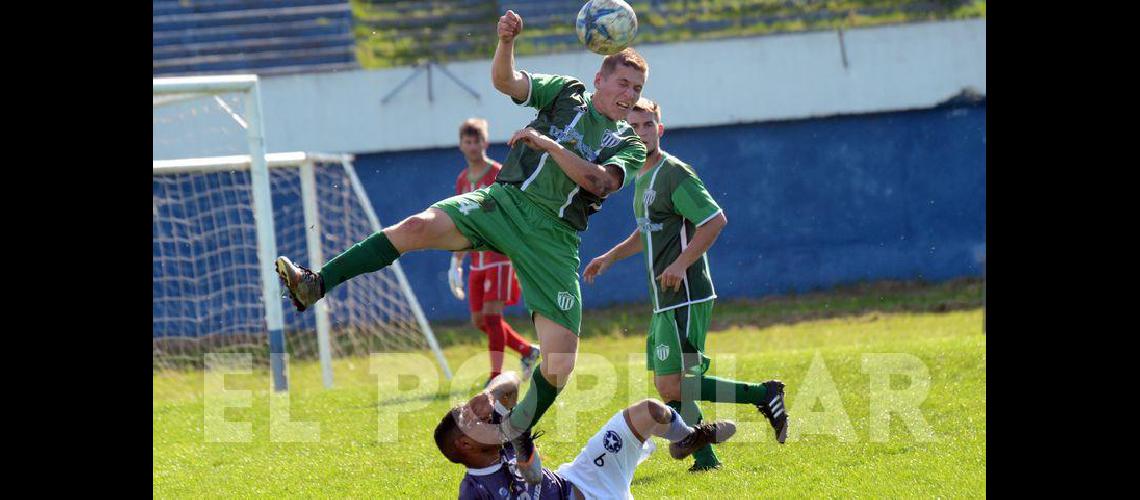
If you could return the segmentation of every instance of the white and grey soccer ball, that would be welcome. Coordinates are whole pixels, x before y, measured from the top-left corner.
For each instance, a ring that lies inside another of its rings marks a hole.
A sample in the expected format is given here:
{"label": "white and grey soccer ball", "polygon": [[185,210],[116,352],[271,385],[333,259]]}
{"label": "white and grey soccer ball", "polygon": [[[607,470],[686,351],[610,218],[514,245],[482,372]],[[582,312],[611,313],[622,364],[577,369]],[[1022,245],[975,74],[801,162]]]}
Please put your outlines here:
{"label": "white and grey soccer ball", "polygon": [[590,0],[584,4],[577,15],[576,24],[576,29],[579,40],[592,52],[602,55],[610,55],[618,52],[629,46],[636,36],[638,27],[637,17],[632,7],[623,0]]}

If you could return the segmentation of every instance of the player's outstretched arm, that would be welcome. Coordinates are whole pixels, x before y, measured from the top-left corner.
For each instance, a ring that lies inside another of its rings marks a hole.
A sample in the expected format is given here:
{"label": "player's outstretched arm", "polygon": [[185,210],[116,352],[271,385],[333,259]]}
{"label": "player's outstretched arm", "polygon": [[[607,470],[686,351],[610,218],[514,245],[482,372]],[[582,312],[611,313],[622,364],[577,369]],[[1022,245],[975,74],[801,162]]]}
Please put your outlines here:
{"label": "player's outstretched arm", "polygon": [[714,217],[696,228],[691,242],[677,258],[657,279],[661,285],[662,289],[671,288],[680,291],[687,269],[711,247],[727,223],[727,219],[722,210]]}
{"label": "player's outstretched arm", "polygon": [[529,80],[520,72],[515,70],[514,57],[514,39],[521,34],[523,27],[522,17],[509,9],[499,20],[497,29],[499,40],[496,48],[492,66],[492,77],[494,88],[520,102],[528,98],[529,91]]}
{"label": "player's outstretched arm", "polygon": [[583,273],[583,278],[588,284],[592,284],[596,276],[604,274],[613,263],[639,253],[643,250],[643,244],[639,234],[639,230],[635,229],[625,240],[618,244],[602,255],[593,259],[587,266]]}
{"label": "player's outstretched arm", "polygon": [[522,141],[528,146],[534,149],[546,152],[553,159],[566,175],[583,189],[600,197],[605,197],[621,188],[624,174],[619,166],[608,164],[603,166],[595,164],[583,159],[565,148],[554,140],[540,133],[533,128],[528,127],[514,133],[508,141],[508,145],[513,147],[516,141]]}

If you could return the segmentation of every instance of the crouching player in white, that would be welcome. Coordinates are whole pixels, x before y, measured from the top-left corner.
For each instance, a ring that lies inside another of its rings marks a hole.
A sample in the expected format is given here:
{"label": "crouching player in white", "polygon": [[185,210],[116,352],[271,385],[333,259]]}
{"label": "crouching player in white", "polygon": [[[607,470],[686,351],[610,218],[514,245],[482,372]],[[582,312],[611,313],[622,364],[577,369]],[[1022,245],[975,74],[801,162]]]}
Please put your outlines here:
{"label": "crouching player in white", "polygon": [[[643,400],[616,413],[588,442],[572,463],[562,465],[555,471],[543,467],[541,483],[531,485],[527,483],[516,469],[513,447],[504,441],[495,422],[507,413],[516,401],[520,379],[514,372],[505,372],[492,381],[484,391],[466,403],[450,410],[436,427],[434,437],[438,448],[449,461],[467,466],[467,472],[460,483],[459,496],[460,500],[502,498],[557,499],[632,498],[630,487],[636,467],[654,450],[648,436],[658,436],[670,440],[670,456],[682,460],[710,443],[723,443],[736,432],[732,421],[715,421],[692,427],[686,424],[678,413],[660,401],[652,399]],[[528,455],[537,450],[525,450]]]}

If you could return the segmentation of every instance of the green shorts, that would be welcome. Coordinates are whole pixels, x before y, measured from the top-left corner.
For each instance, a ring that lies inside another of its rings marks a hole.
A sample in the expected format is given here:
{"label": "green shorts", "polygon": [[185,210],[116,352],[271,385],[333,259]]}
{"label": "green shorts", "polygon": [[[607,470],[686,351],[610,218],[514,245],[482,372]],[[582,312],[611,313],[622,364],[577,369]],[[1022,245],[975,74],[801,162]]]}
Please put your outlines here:
{"label": "green shorts", "polygon": [[522,289],[522,295],[531,314],[537,313],[569,329],[576,335],[580,334],[581,312],[581,295],[578,275],[580,238],[578,232],[544,213],[514,186],[494,185],[443,200],[432,205],[448,214],[458,229],[473,245],[473,250],[492,250],[503,254],[511,259]]}
{"label": "green shorts", "polygon": [[659,376],[685,372],[696,375],[703,375],[709,368],[710,359],[704,353],[706,336],[710,323],[714,300],[682,306],[657,313],[652,316],[646,346],[647,368]]}

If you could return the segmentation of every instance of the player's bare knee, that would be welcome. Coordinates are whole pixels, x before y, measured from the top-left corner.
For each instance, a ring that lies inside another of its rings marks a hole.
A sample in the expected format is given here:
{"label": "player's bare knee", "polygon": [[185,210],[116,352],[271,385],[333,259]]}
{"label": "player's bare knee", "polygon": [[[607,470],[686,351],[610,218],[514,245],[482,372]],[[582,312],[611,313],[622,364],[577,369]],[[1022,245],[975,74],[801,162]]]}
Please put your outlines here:
{"label": "player's bare knee", "polygon": [[393,228],[393,230],[403,235],[416,241],[422,241],[428,233],[429,227],[429,221],[423,212],[406,218]]}
{"label": "player's bare knee", "polygon": [[637,405],[645,408],[645,410],[656,423],[663,424],[668,424],[671,420],[671,409],[659,400],[653,399],[647,399],[637,403]]}
{"label": "player's bare knee", "polygon": [[565,382],[572,373],[575,366],[576,357],[576,353],[549,353],[543,352],[543,361],[540,366],[541,371],[545,378],[552,380],[556,378],[559,382]]}

